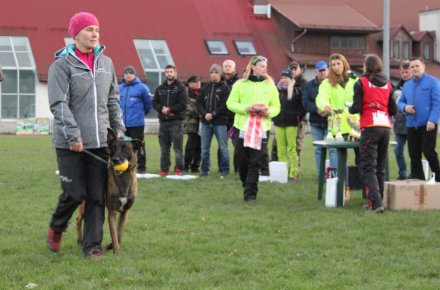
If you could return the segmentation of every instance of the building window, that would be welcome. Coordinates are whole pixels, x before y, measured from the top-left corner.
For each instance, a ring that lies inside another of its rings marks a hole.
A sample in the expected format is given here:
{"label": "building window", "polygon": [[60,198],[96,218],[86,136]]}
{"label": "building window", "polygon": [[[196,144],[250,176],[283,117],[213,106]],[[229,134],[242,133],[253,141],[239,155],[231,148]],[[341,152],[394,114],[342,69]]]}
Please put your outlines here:
{"label": "building window", "polygon": [[138,54],[145,73],[147,79],[147,83],[149,87],[151,92],[154,93],[155,89],[165,80],[165,76],[164,72],[167,65],[174,65],[174,62],[168,47],[166,41],[162,40],[147,40],[135,39],[134,44]]}
{"label": "building window", "polygon": [[27,37],[20,37],[0,36],[0,61],[3,71],[3,80],[1,86],[0,103],[1,105],[0,118],[5,119],[28,118],[35,117],[36,113],[36,70],[33,56],[29,42]]}
{"label": "building window", "polygon": [[409,41],[404,41],[402,45],[402,59],[407,60],[411,57],[409,57],[410,55],[410,45]]}
{"label": "building window", "polygon": [[360,49],[365,50],[366,46],[366,42],[365,37],[359,36],[332,36],[331,39],[331,48],[342,49],[340,48],[347,49]]}
{"label": "building window", "polygon": [[430,58],[430,42],[424,42],[423,45],[423,57],[425,60],[429,60]]}
{"label": "building window", "polygon": [[246,40],[234,40],[234,44],[239,55],[256,55],[257,53],[252,41]]}
{"label": "building window", "polygon": [[205,40],[205,43],[207,47],[210,54],[213,55],[228,55],[229,53],[225,45],[224,41],[220,40]]}
{"label": "building window", "polygon": [[394,40],[396,41],[393,41],[393,58],[396,59],[400,59],[400,42],[398,40]]}

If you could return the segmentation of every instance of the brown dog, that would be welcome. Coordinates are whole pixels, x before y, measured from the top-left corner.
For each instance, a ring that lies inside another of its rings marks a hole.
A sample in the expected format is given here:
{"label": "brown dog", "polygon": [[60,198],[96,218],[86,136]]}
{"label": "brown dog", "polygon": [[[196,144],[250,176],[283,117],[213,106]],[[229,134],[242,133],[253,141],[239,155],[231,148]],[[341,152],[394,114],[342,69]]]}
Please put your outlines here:
{"label": "brown dog", "polygon": [[[107,141],[110,149],[110,161],[108,167],[108,174],[107,189],[105,195],[106,205],[108,212],[108,220],[112,243],[107,246],[108,250],[112,249],[115,255],[120,255],[120,244],[125,225],[128,217],[128,211],[134,203],[137,193],[137,182],[136,173],[137,161],[136,150],[140,145],[141,140],[125,140],[117,139],[114,131],[109,129]],[[82,229],[82,223],[84,216],[84,201],[80,207],[76,221],[77,223],[77,237],[78,243],[82,243],[83,236]],[[115,171],[114,165],[122,164],[128,160],[129,166],[125,171]],[[116,225],[116,216],[119,211],[120,215],[117,227]]]}

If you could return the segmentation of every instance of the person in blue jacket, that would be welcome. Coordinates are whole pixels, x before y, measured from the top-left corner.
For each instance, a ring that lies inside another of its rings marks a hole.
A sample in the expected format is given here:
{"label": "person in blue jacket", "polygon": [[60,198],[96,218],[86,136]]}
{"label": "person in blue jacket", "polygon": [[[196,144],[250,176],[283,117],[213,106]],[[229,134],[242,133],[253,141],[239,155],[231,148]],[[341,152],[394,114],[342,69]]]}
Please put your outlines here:
{"label": "person in blue jacket", "polygon": [[438,156],[435,150],[438,130],[438,123],[440,116],[440,80],[432,76],[428,75],[425,71],[425,65],[423,61],[420,57],[410,59],[410,68],[413,78],[409,80],[404,84],[401,96],[398,102],[398,109],[406,114],[407,136],[409,154],[411,162],[411,177],[418,179],[425,180],[421,158],[423,153],[426,158],[433,173],[435,173],[435,181],[440,183],[440,168]]}
{"label": "person in blue jacket", "polygon": [[136,75],[135,68],[132,66],[128,66],[123,69],[124,77],[119,86],[120,96],[120,105],[126,130],[125,135],[134,139],[138,139],[142,141],[142,146],[137,151],[138,162],[137,171],[141,174],[146,172],[146,157],[144,137],[145,117],[148,114],[152,107],[152,103],[148,86],[142,83]]}

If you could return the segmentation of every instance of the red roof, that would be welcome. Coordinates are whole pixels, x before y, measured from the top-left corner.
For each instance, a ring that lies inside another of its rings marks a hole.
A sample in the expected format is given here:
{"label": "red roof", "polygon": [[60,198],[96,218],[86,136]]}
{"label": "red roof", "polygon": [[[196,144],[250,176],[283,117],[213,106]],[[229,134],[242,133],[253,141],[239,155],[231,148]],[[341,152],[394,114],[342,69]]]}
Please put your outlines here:
{"label": "red roof", "polygon": [[341,4],[330,5],[324,4],[305,4],[283,3],[279,3],[276,1],[271,1],[274,9],[301,28],[314,29],[337,30],[364,31],[378,31],[380,30],[376,25],[354,9],[347,5]]}
{"label": "red roof", "polygon": [[[384,0],[269,0],[267,1],[273,5],[285,4],[298,5],[315,5],[317,4],[329,6],[338,5],[347,5],[359,13],[379,27],[383,27],[383,14]],[[440,7],[440,0],[396,0],[394,1],[390,1],[390,25],[404,25],[407,30],[410,31],[419,30],[419,11],[432,10]],[[330,22],[327,25],[331,25],[330,21],[334,21],[335,17],[326,12],[324,15],[320,14],[314,16],[311,20],[317,20],[317,18],[322,17]],[[350,15],[343,14],[342,11],[336,11],[335,13],[339,18],[350,17]]]}
{"label": "red roof", "polygon": [[[269,60],[269,73],[276,75],[288,64],[288,58],[282,53],[283,47],[271,20],[264,17],[254,16],[251,2],[240,0],[217,1],[193,0],[163,1],[159,0],[132,0],[128,2],[109,3],[109,1],[101,0],[88,1],[84,0],[67,1],[43,0],[14,0],[12,5],[7,0],[0,0],[0,35],[28,36],[36,63],[39,80],[46,80],[49,66],[53,61],[53,53],[64,46],[64,37],[68,37],[67,28],[71,16],[78,11],[88,11],[96,15],[100,22],[101,34],[101,42],[107,47],[106,54],[112,58],[118,75],[122,76],[122,69],[127,65],[134,65],[138,72],[142,71],[140,60],[133,43],[133,39],[149,39],[166,40],[180,77],[184,80],[195,73],[207,79],[209,67],[214,63],[221,63],[226,59],[233,59],[237,64],[237,71],[241,74],[249,60],[250,56],[240,56],[234,47],[233,40],[252,40],[258,54],[265,55]],[[229,55],[217,56],[209,55],[204,40],[223,40],[229,51]]]}
{"label": "red roof", "polygon": [[[393,39],[396,34],[400,31],[402,31],[408,35],[408,36],[412,38],[411,32],[410,34],[407,29],[402,25],[392,25],[394,26],[390,26],[389,33],[390,40],[391,39]],[[379,32],[377,36],[377,40],[379,40],[383,41],[383,32]]]}
{"label": "red roof", "polygon": [[415,41],[421,41],[423,37],[427,36],[434,40],[435,38],[435,31],[414,31],[410,33],[412,37]]}

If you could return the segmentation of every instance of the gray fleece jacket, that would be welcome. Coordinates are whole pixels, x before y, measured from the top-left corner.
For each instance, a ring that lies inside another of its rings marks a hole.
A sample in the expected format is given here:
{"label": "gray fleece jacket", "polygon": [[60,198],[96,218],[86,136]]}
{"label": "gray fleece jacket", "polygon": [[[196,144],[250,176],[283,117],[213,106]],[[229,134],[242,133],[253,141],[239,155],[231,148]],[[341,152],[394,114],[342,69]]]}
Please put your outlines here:
{"label": "gray fleece jacket", "polygon": [[85,149],[89,149],[107,147],[107,127],[119,132],[124,132],[125,128],[121,119],[121,110],[119,106],[119,94],[117,80],[111,59],[103,54],[104,46],[97,46],[94,51],[94,72],[74,54],[74,45],[69,45],[55,53],[56,61],[49,67],[48,82],[48,92],[50,109],[54,116],[53,139],[53,147],[58,148],[67,148],[82,140]]}

